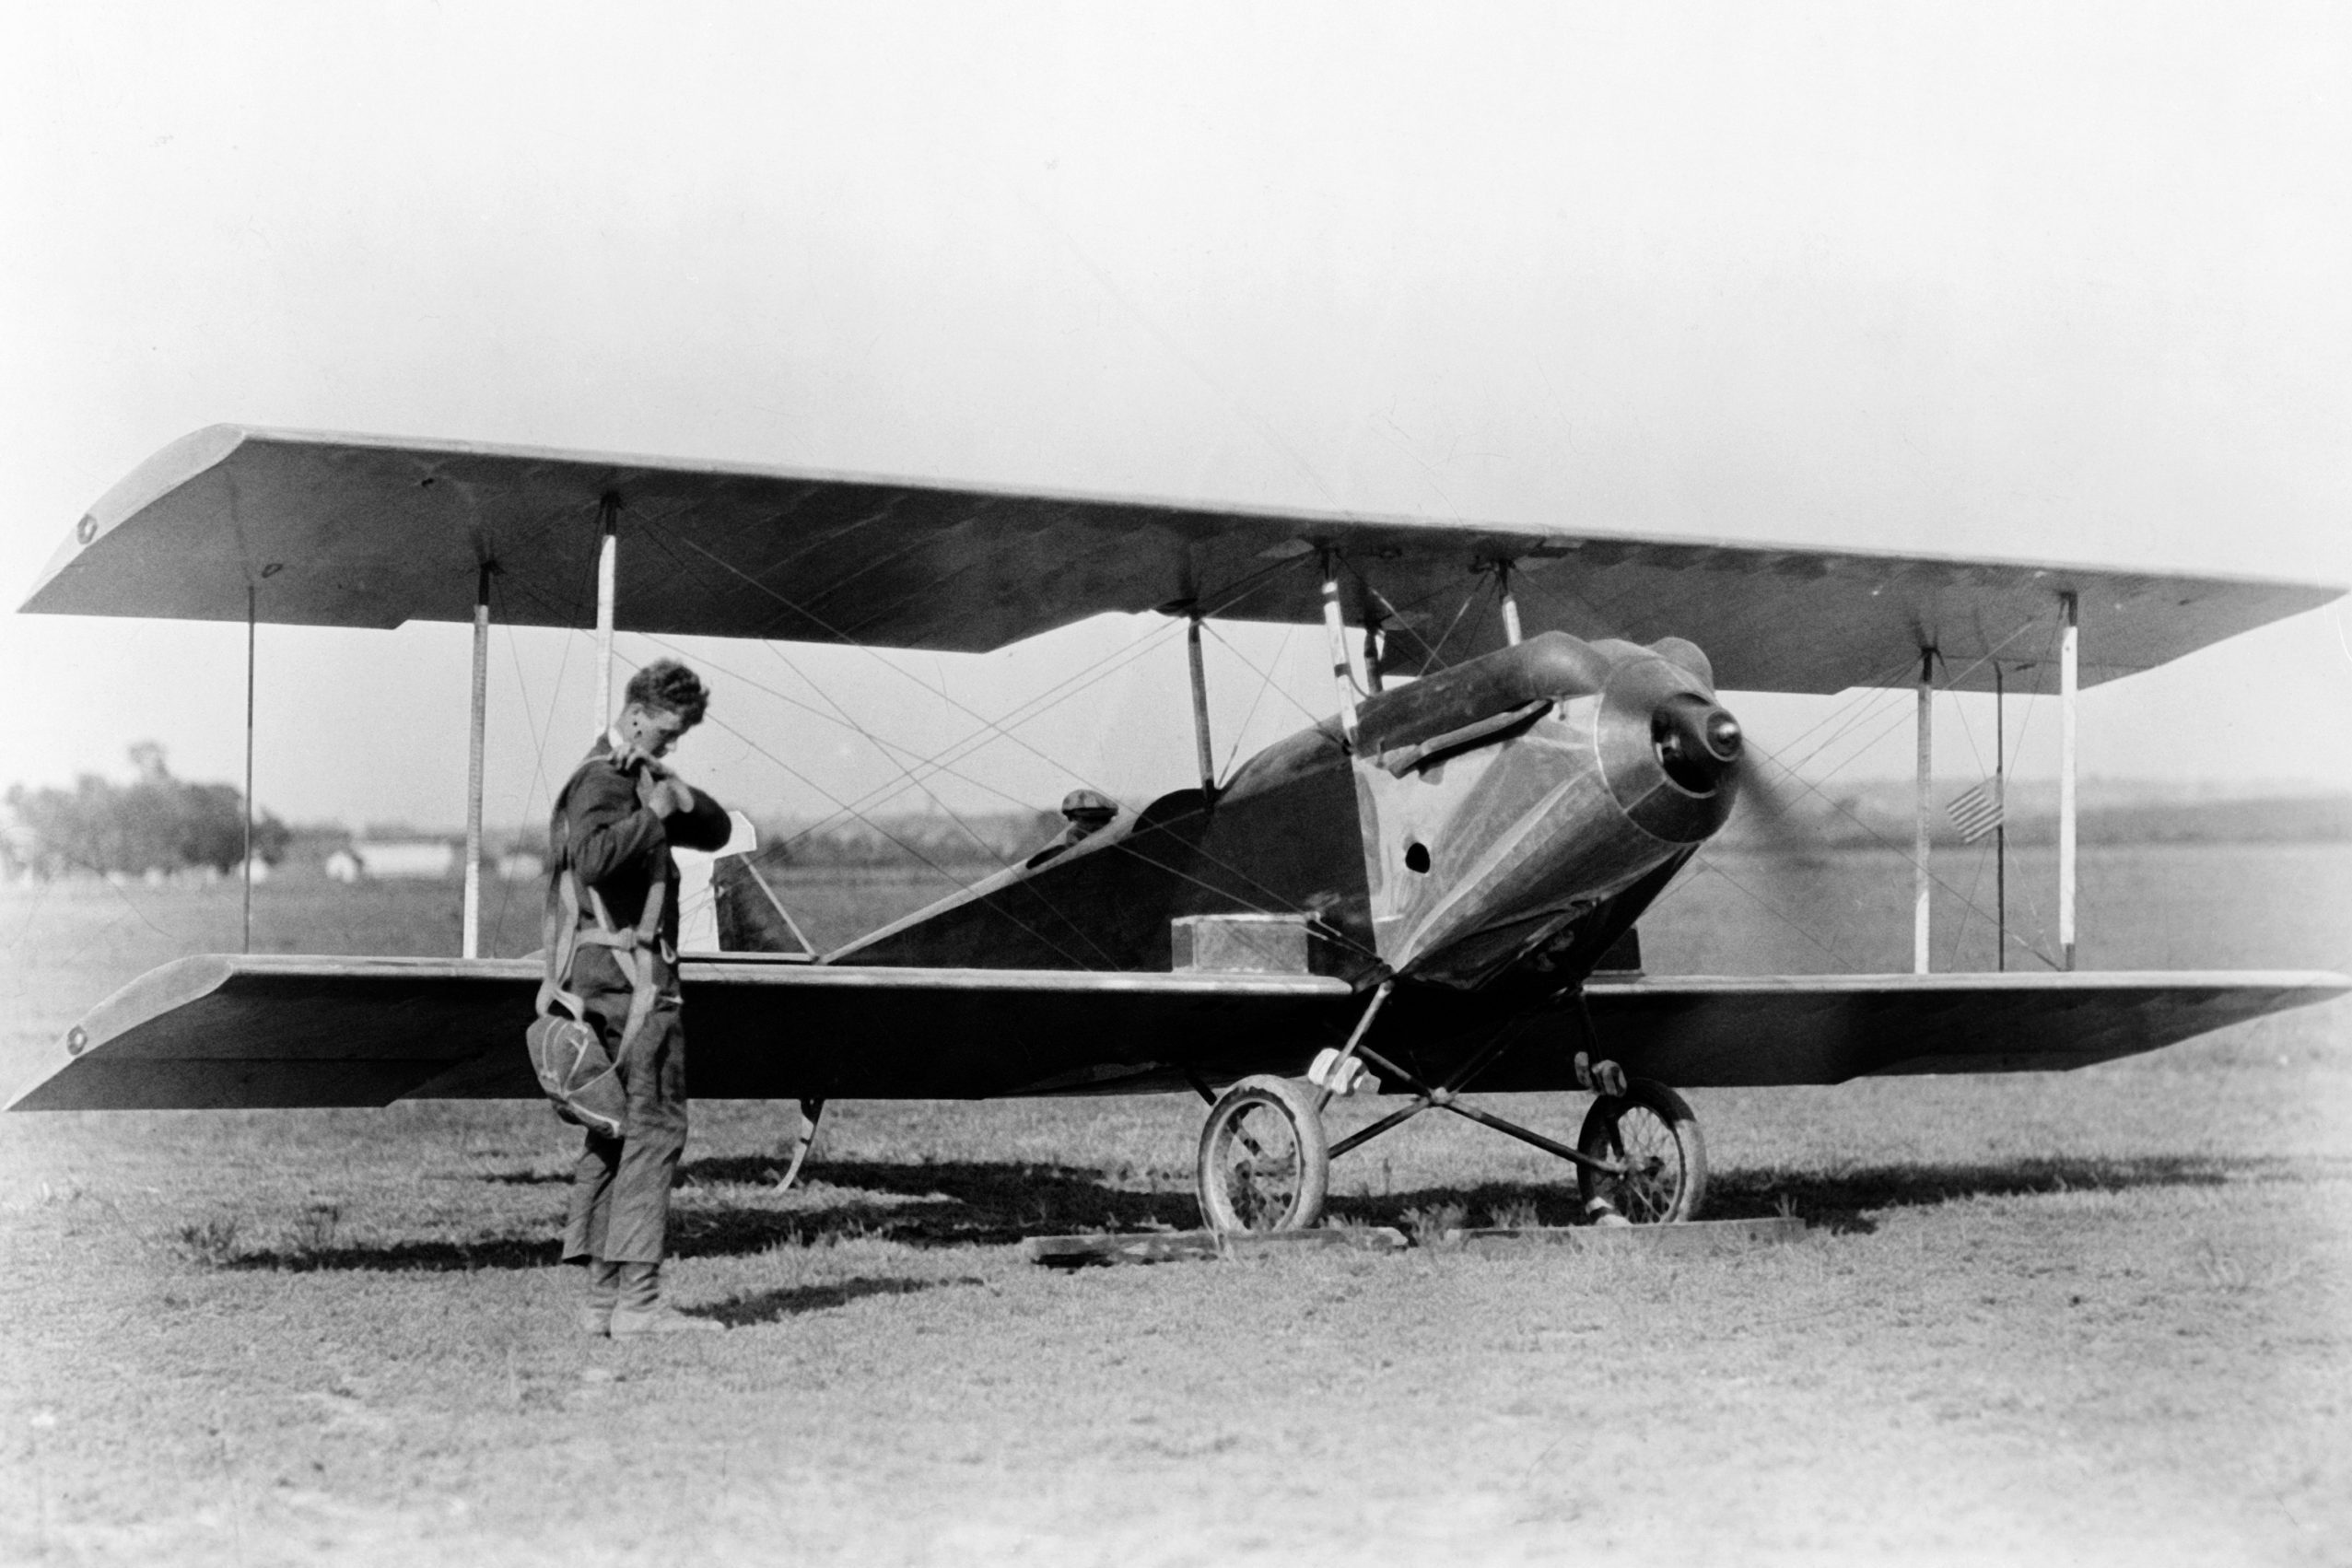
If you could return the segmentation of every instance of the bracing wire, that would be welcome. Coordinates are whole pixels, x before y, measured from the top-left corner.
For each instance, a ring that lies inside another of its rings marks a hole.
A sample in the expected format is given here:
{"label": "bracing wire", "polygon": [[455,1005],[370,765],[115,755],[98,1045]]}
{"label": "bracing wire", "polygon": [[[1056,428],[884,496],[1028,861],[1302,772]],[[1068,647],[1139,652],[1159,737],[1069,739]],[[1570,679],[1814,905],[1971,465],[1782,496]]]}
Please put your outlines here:
{"label": "bracing wire", "polygon": [[[1008,720],[992,720],[946,693],[926,685],[925,692],[940,696],[980,721],[983,730],[965,739],[972,744],[985,743],[986,740],[997,736],[1011,740],[1033,755],[1057,766],[1063,766],[1007,728],[1009,722],[1024,722],[1113,673],[1118,669],[1153,650],[1157,644],[1170,638],[1177,623],[1172,621],[1168,626],[1157,629],[1123,651],[1066,679],[1024,706]],[[681,536],[679,542],[711,562],[754,586],[853,647],[859,648],[878,659],[885,667],[911,679],[907,673],[888,660],[881,658],[879,651],[832,627],[767,585],[733,567],[692,539]],[[1294,563],[1299,557],[1278,561],[1247,574],[1213,595],[1214,606],[1208,614],[1244,596],[1267,577]],[[859,818],[878,832],[888,833],[878,825],[862,815],[862,808],[875,798],[884,787],[880,787],[854,802],[840,802],[827,791],[817,791],[840,808],[835,814],[803,830],[786,844],[796,843],[846,814]],[[1254,877],[1238,868],[1224,863],[1220,858],[1203,853],[1196,845],[1194,851],[1211,868],[1224,872],[1272,900],[1286,912],[1297,913]],[[1227,888],[1220,888],[1205,880],[1174,867],[1163,865],[1162,869],[1170,874],[1223,896],[1232,897],[1261,913],[1269,911]],[[731,728],[731,732],[783,766],[781,762]],[[944,756],[956,760],[969,752],[952,746]],[[1334,931],[1333,936],[1347,945],[1360,946]],[[649,520],[641,517],[638,520],[641,528],[649,526]],[[803,777],[787,766],[786,770],[797,778]],[[939,770],[938,762],[931,765],[933,772]],[[828,696],[827,702],[838,707]]]}
{"label": "bracing wire", "polygon": [[[559,660],[544,715],[535,715],[511,621],[503,624],[527,730],[531,731],[534,748],[532,782],[525,790],[521,811],[527,818],[535,796],[545,792],[552,799],[544,770],[545,749],[555,731],[555,714],[575,636],[568,635],[561,639]],[[504,923],[514,899],[517,883],[507,880],[503,884],[497,913],[492,924],[493,945],[503,936]],[[500,576],[492,574],[493,591],[503,599],[506,591]]]}
{"label": "bracing wire", "polygon": [[[1274,690],[1313,725],[1322,723],[1328,716],[1318,714],[1305,706],[1279,679],[1271,670],[1262,669],[1213,625],[1205,627],[1211,638],[1246,669],[1261,676],[1262,684],[1257,699],[1253,700],[1251,711],[1253,716],[1266,691]],[[1291,637],[1286,635],[1281,649],[1287,649]],[[1242,742],[1237,732],[1235,743],[1236,751]],[[1281,656],[1278,650],[1277,664]]]}
{"label": "bracing wire", "polygon": [[[1866,837],[1881,847],[1900,853],[1908,863],[1917,864],[1913,848],[1885,837],[1846,805],[1778,760],[1759,745],[1756,750],[1761,758],[1783,772],[1793,783],[1822,801],[1861,830]],[[1948,685],[1966,679],[2039,621],[2025,622],[1998,644],[1963,668],[1946,682]],[[1953,883],[1933,871],[1932,866],[1927,870],[1930,883],[1962,899],[1963,907],[1983,916],[1986,913],[1975,906],[1972,894],[1963,895]],[[1891,724],[1873,737],[1873,742],[1892,731]],[[2047,955],[2031,949],[2045,963],[2051,962]]]}
{"label": "bracing wire", "polygon": [[[1827,955],[1841,968],[1850,968],[1853,965],[1846,955],[1828,944],[1808,926],[1732,875],[1712,858],[1703,854],[1692,857],[1692,863],[1724,880],[1780,922],[1789,927]],[[1671,895],[1691,884],[1691,878],[1679,880],[1677,886],[1652,902],[1652,912],[1666,904]]]}
{"label": "bracing wire", "polygon": [[[1064,766],[1007,727],[1008,723],[1024,722],[1072,694],[1061,688],[1074,686],[1079,689],[1094,683],[1088,671],[1082,671],[1032,699],[1005,720],[992,719],[951,695],[925,686],[927,694],[939,696],[980,723],[983,731],[1010,741],[1052,766]],[[914,680],[908,673],[884,657],[875,649],[825,621],[765,582],[720,557],[691,538],[681,536],[678,542],[778,603],[846,645],[861,649],[896,674]],[[1269,576],[1293,565],[1305,556],[1278,561],[1246,575],[1217,594],[1218,603],[1203,614],[1237,601]],[[1152,649],[1157,642],[1171,635],[1175,623],[1160,628],[1141,638],[1113,663],[1106,660],[1100,667],[1105,674]]]}
{"label": "bracing wire", "polygon": [[[1067,948],[999,903],[993,911],[1057,954],[1077,970],[1090,970],[1095,966],[1070,952]],[[963,886],[963,880],[914,846],[878,824],[868,820],[866,825],[953,886]],[[820,794],[833,798],[818,785],[722,719],[713,716],[710,721],[789,774]],[[1063,923],[1082,937],[1106,963],[1111,956],[1090,938],[1081,924],[1065,919]]]}
{"label": "bracing wire", "polygon": [[[1231,781],[1241,747],[1267,692],[1276,686],[1277,681],[1272,670],[1259,670],[1220,634],[1216,640],[1248,668],[1261,676],[1261,682],[1235,731],[1225,762],[1218,776],[1220,789]],[[1286,657],[1297,627],[1285,626],[1281,642],[1278,647],[1272,663],[1278,669]],[[1293,697],[1293,705],[1302,707]]]}

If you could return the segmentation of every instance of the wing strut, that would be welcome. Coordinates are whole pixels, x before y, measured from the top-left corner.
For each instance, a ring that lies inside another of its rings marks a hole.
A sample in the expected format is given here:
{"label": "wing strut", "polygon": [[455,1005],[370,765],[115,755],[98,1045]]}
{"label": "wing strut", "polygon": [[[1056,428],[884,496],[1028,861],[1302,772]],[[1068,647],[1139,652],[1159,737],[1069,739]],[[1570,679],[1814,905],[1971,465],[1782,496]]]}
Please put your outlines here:
{"label": "wing strut", "polygon": [[1922,649],[1916,691],[1916,768],[1914,811],[1913,880],[1914,918],[1913,973],[1924,974],[1930,972],[1931,816],[1930,813],[1933,766],[1933,679],[1936,650],[1930,646]]}
{"label": "wing strut", "polygon": [[486,709],[486,681],[491,565],[486,559],[477,568],[477,591],[473,627],[468,790],[463,878],[462,956],[470,960],[480,956],[481,874]]}
{"label": "wing strut", "polygon": [[596,643],[598,705],[591,734],[613,723],[612,673],[615,595],[617,528],[620,502],[617,495],[608,492],[600,498],[600,542],[598,557]]}
{"label": "wing strut", "polygon": [[247,586],[248,610],[248,649],[246,691],[245,760],[242,884],[242,930],[243,952],[252,953],[254,806],[253,802],[253,778],[257,596],[256,585],[249,579]]}
{"label": "wing strut", "polygon": [[1346,629],[1338,580],[1339,552],[1327,548],[1322,556],[1323,577],[1321,598],[1331,666],[1342,730],[1352,749],[1357,735],[1356,689],[1346,643]]}
{"label": "wing strut", "polygon": [[2061,593],[2064,617],[2060,655],[2060,707],[2061,727],[2058,918],[2063,968],[2070,973],[2076,967],[2077,743],[2078,654],[2078,599],[2076,591]]}
{"label": "wing strut", "polygon": [[1202,643],[1202,614],[1197,603],[1188,610],[1187,642],[1199,769],[1204,799],[1214,795],[1215,775],[1209,719]]}
{"label": "wing strut", "polygon": [[1995,710],[1995,802],[1998,815],[1995,822],[1996,903],[1996,972],[2007,971],[2007,896],[2006,754],[2005,694],[2002,672],[1996,660],[1993,670]]}

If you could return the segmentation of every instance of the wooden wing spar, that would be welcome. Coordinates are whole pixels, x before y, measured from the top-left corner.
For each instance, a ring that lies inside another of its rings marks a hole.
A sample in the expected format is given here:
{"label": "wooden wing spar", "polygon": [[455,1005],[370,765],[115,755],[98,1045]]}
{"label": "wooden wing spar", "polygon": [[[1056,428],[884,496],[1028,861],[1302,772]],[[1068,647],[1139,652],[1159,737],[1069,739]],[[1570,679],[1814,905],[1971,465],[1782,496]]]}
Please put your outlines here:
{"label": "wooden wing spar", "polygon": [[241,621],[390,628],[411,620],[471,621],[481,567],[495,569],[499,620],[556,627],[593,624],[595,559],[608,514],[620,533],[617,624],[620,630],[972,651],[992,649],[1095,614],[1192,606],[1219,618],[1310,624],[1321,621],[1319,558],[1337,553],[1352,624],[1377,623],[1412,667],[1448,664],[1493,646],[1493,615],[1460,613],[1507,565],[1526,629],[1650,642],[1667,635],[1697,638],[1726,689],[1820,693],[1913,682],[1923,646],[1940,651],[1944,688],[1990,689],[1996,659],[2011,691],[2055,689],[2060,594],[2079,598],[2081,684],[2111,680],[2331,601],[2344,590],[2317,583],[1644,537],[1573,525],[1552,528],[1210,507],[529,449],[222,427],[198,430],[151,457],[82,517],[23,607],[27,612]]}

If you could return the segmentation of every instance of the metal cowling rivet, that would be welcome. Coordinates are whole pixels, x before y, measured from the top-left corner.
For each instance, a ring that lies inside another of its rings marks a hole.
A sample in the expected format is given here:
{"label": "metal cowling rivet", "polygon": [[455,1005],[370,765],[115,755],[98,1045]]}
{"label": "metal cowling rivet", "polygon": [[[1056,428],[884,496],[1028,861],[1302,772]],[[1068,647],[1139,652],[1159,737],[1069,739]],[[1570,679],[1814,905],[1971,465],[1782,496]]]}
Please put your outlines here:
{"label": "metal cowling rivet", "polygon": [[85,514],[76,524],[75,536],[79,544],[87,545],[94,540],[99,527],[94,514]]}
{"label": "metal cowling rivet", "polygon": [[70,1055],[78,1055],[87,1047],[88,1041],[86,1030],[81,1025],[76,1025],[70,1029],[66,1036],[65,1043]]}

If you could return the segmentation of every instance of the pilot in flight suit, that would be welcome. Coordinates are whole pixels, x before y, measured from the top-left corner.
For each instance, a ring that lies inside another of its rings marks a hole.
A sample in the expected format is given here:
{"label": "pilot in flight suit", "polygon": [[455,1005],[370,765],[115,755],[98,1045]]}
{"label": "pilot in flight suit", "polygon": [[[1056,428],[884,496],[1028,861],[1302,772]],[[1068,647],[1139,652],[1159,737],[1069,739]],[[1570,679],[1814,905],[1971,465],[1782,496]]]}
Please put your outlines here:
{"label": "pilot in flight suit", "polygon": [[[574,1172],[563,1260],[587,1264],[590,1279],[579,1323],[590,1333],[625,1335],[719,1328],[720,1323],[679,1313],[661,1301],[659,1270],[665,1252],[671,1190],[688,1131],[684,1029],[674,966],[678,918],[673,846],[716,851],[731,836],[730,816],[713,799],[672,776],[659,759],[704,714],[708,695],[692,671],[666,659],[645,667],[628,683],[622,714],[566,784],[551,816],[549,911],[559,921],[567,907],[561,879],[576,874],[580,930],[601,930],[597,902],[614,930],[626,932],[643,922],[649,897],[661,898],[657,927],[626,961],[613,946],[579,943],[562,985],[583,999],[587,1017],[614,1059],[626,1106],[622,1137],[590,1132]],[[624,1038],[637,989],[624,965],[649,965],[654,999],[635,1036]]]}

